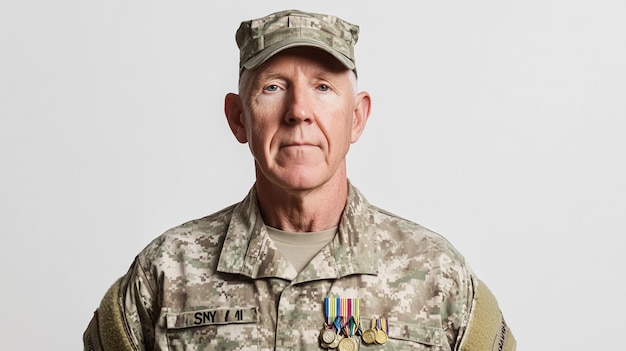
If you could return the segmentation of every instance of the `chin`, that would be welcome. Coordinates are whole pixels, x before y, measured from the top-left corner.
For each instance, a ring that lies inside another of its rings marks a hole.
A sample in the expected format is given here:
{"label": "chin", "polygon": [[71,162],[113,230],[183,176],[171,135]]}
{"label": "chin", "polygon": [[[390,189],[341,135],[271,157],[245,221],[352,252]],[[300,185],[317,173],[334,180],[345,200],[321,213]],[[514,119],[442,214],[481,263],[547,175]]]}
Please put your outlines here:
{"label": "chin", "polygon": [[327,182],[322,181],[318,181],[311,179],[292,179],[282,182],[281,186],[285,189],[296,191],[306,191],[313,190],[320,187]]}
{"label": "chin", "polygon": [[273,168],[269,168],[261,172],[257,172],[257,181],[262,183],[269,188],[283,189],[289,191],[307,191],[320,188],[330,183],[336,178],[340,176],[341,172],[335,171],[334,173],[327,167],[320,167],[318,163],[315,165],[305,165],[293,166],[287,169],[281,167]]}
{"label": "chin", "polygon": [[275,177],[273,183],[278,186],[282,188],[287,190],[300,191],[306,191],[315,189],[321,187],[327,183],[330,179],[314,173],[312,172],[298,172],[294,174],[287,174],[279,175]]}

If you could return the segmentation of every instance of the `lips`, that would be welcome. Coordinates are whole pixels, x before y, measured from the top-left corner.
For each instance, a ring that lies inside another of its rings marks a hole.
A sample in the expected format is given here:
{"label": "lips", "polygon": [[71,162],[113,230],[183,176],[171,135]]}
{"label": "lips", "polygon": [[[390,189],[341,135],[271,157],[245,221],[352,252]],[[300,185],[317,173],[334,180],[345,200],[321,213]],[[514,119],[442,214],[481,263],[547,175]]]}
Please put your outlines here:
{"label": "lips", "polygon": [[295,142],[289,142],[282,145],[281,144],[281,148],[288,147],[312,147],[316,146],[315,144],[307,142],[293,141]]}

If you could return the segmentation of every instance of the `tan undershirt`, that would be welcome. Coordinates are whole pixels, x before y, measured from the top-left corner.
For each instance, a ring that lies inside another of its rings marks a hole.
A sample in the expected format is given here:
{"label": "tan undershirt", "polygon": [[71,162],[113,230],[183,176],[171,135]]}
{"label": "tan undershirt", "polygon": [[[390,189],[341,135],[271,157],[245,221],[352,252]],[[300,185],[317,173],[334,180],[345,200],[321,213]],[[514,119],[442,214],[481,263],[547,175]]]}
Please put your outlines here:
{"label": "tan undershirt", "polygon": [[299,273],[317,253],[333,239],[337,231],[337,226],[327,230],[316,232],[288,232],[267,226],[268,233],[279,251],[288,259]]}

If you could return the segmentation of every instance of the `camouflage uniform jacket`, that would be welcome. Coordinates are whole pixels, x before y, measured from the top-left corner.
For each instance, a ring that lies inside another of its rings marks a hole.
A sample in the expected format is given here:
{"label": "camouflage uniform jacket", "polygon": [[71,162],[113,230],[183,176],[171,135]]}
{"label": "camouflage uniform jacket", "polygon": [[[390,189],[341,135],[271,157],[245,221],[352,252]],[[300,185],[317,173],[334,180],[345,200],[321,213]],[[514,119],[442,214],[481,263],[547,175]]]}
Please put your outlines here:
{"label": "camouflage uniform jacket", "polygon": [[203,218],[191,221],[168,231],[156,239],[139,254],[121,284],[123,315],[133,344],[139,350],[323,350],[318,337],[325,321],[324,297],[359,298],[362,330],[369,329],[371,318],[385,317],[388,321],[388,342],[382,345],[360,343],[360,350],[452,350],[456,348],[466,327],[473,296],[473,277],[462,256],[442,237],[416,224],[386,212],[369,204],[356,188],[350,185],[348,200],[335,238],[315,256],[301,272],[297,272],[276,249],[268,235],[259,211],[254,187],[242,202]]}

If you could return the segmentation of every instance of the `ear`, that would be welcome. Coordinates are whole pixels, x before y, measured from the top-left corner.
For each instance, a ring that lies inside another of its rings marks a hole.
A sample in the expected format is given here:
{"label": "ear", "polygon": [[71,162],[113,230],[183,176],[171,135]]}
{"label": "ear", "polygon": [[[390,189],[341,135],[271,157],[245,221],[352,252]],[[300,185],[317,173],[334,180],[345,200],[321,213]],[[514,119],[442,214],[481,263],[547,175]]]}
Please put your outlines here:
{"label": "ear", "polygon": [[360,137],[363,132],[368,119],[370,114],[371,104],[371,98],[368,92],[359,92],[355,98],[355,106],[353,118],[353,122],[351,139],[351,143],[355,143]]}
{"label": "ear", "polygon": [[224,111],[230,128],[233,134],[240,143],[245,143],[248,141],[247,138],[245,126],[243,119],[243,112],[241,100],[240,96],[236,94],[232,93],[228,93],[225,97],[224,107]]}

